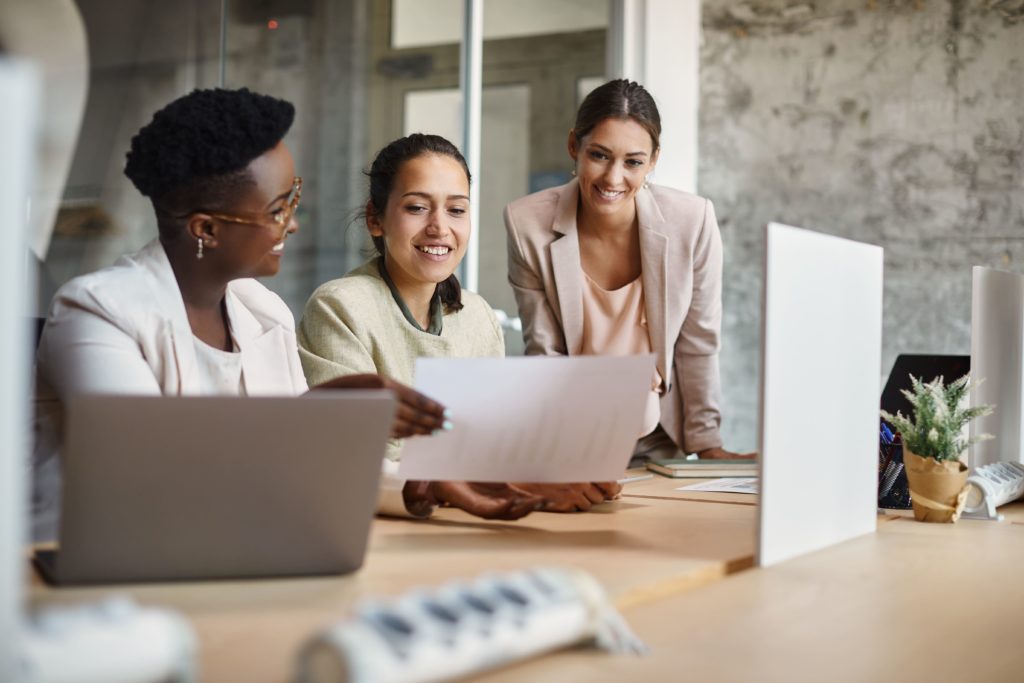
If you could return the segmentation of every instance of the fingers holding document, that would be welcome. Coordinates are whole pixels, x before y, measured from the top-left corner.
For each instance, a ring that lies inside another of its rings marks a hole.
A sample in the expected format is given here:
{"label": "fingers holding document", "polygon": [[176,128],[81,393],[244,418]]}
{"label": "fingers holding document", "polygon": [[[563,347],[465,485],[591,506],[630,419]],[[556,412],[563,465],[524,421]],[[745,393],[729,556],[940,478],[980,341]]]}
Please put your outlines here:
{"label": "fingers holding document", "polygon": [[614,482],[602,483],[571,483],[567,484],[547,483],[516,483],[515,487],[519,488],[542,497],[544,501],[543,510],[553,512],[573,512],[588,511],[595,505],[612,499],[621,491],[621,486]]}
{"label": "fingers holding document", "polygon": [[444,406],[421,393],[399,382],[376,374],[368,373],[342,376],[319,385],[314,389],[388,389],[396,396],[398,403],[391,433],[392,438],[404,438],[409,436],[430,434],[439,430],[452,428]]}
{"label": "fingers holding document", "polygon": [[610,482],[596,482],[592,484],[602,491],[605,495],[606,500],[612,500],[618,498],[622,490],[622,484],[616,481]]}
{"label": "fingers holding document", "polygon": [[430,482],[429,491],[430,495],[436,502],[460,509],[473,515],[486,519],[515,520],[543,507],[544,498],[507,483],[493,483],[446,481]]}
{"label": "fingers holding document", "polygon": [[621,485],[615,482],[561,484],[543,483],[518,483],[514,484],[455,481],[408,481],[403,492],[407,509],[416,516],[427,517],[435,505],[447,505],[484,519],[515,520],[535,511],[559,512],[564,513],[589,511],[593,506],[616,498],[621,490]]}
{"label": "fingers holding document", "polygon": [[392,436],[396,438],[402,438],[410,436],[430,434],[441,429],[451,429],[451,424],[446,418],[446,412],[444,406],[415,390],[405,385],[387,378],[382,378],[384,387],[393,391],[397,397],[398,402]]}

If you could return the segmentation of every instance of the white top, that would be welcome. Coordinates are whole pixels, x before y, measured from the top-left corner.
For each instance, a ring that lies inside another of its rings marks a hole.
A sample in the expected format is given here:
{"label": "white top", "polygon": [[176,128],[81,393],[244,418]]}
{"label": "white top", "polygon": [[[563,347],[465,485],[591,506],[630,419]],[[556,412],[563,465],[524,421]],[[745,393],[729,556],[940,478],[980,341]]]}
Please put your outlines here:
{"label": "white top", "polygon": [[212,347],[194,335],[194,342],[202,395],[236,396],[246,396],[241,357],[237,345],[232,338],[233,351],[226,351]]}

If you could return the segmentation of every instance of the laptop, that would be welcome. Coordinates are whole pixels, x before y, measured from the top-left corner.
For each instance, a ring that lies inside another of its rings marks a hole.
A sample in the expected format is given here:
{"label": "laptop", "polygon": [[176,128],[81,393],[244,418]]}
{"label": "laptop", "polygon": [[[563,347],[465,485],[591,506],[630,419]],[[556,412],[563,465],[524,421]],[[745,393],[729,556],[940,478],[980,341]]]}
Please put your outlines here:
{"label": "laptop", "polygon": [[959,378],[968,373],[971,366],[971,357],[966,355],[910,354],[899,354],[894,362],[881,396],[881,408],[894,415],[899,412],[909,416],[913,409],[906,397],[902,394],[902,390],[912,390],[911,375],[925,382],[930,382],[941,376],[947,383]]}
{"label": "laptop", "polygon": [[36,564],[45,579],[57,585],[339,574],[361,567],[377,499],[381,464],[395,409],[394,396],[384,391],[317,392],[301,397],[151,397],[100,395],[80,396],[69,404],[63,465],[62,511],[59,529],[59,548],[55,553],[37,552]]}

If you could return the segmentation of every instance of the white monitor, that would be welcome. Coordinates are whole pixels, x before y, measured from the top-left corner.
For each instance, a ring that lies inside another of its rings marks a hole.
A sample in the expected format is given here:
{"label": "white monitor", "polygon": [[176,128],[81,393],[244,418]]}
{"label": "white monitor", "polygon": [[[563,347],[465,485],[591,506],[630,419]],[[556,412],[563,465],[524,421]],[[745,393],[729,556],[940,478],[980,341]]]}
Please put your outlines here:
{"label": "white monitor", "polygon": [[1024,462],[1024,443],[1021,438],[1022,412],[1024,408],[1024,304],[1024,275],[974,266],[972,293],[971,374],[974,381],[983,380],[971,390],[971,405],[992,404],[996,410],[990,415],[976,419],[971,424],[971,434],[992,434],[994,439],[977,443],[969,456],[969,465],[973,468],[1000,461]]}
{"label": "white monitor", "polygon": [[762,320],[762,359],[760,427],[760,487],[758,562],[763,567],[876,530],[883,279],[883,252],[882,248],[775,223],[767,225]]}

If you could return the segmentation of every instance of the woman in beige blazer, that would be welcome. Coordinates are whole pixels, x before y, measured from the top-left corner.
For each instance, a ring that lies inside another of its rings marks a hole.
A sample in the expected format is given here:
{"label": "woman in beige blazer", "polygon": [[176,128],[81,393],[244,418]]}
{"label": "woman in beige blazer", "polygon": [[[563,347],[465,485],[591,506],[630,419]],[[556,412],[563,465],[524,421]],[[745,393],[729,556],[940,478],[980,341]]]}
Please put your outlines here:
{"label": "woman in beige blazer", "polygon": [[721,448],[718,357],[721,319],[722,246],[713,207],[707,199],[649,183],[648,178],[657,163],[661,125],[655,102],[642,86],[626,80],[615,80],[598,87],[583,100],[567,146],[574,163],[574,179],[565,185],[530,195],[510,203],[504,212],[508,239],[509,279],[516,296],[528,354],[655,353],[656,369],[644,427],[635,454],[670,458],[680,451],[706,458],[740,457]]}

